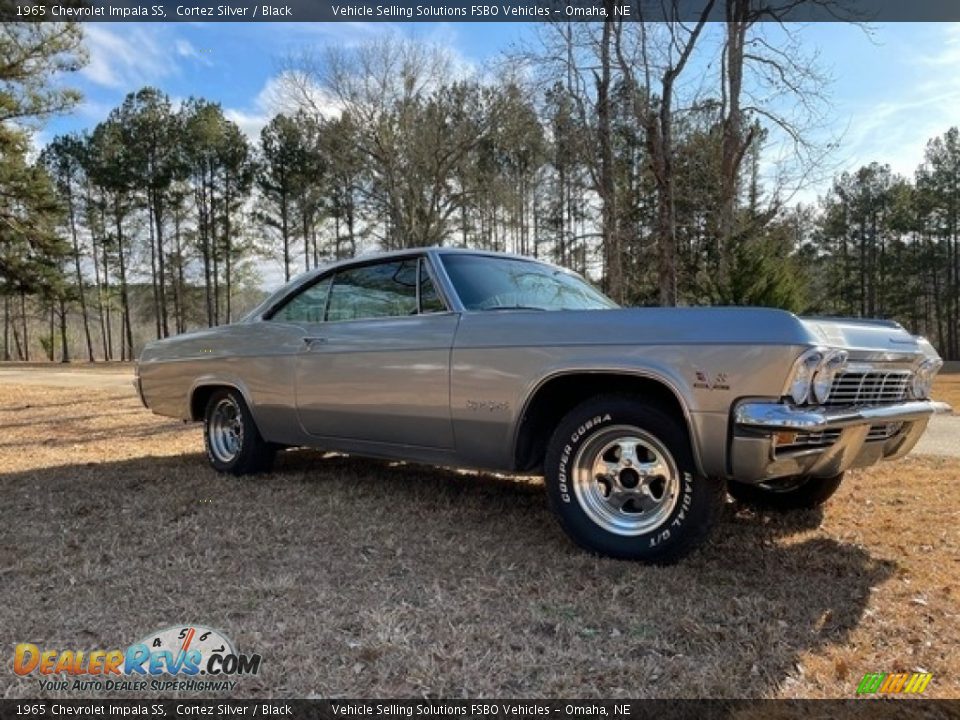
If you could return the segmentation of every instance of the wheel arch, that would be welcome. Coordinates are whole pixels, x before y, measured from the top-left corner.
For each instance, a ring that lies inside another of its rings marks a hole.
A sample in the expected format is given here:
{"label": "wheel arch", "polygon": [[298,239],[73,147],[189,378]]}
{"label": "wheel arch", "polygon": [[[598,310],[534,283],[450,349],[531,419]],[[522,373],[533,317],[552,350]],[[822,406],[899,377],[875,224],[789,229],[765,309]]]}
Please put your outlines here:
{"label": "wheel arch", "polygon": [[215,378],[204,378],[196,381],[191,387],[188,397],[187,410],[189,419],[196,422],[203,420],[207,403],[212,395],[218,390],[227,389],[235,390],[240,393],[250,412],[255,418],[254,407],[248,391],[242,383],[238,381]]}
{"label": "wheel arch", "polygon": [[653,400],[658,406],[674,415],[686,430],[697,471],[701,474],[705,474],[690,410],[681,392],[673,382],[659,373],[645,370],[614,370],[594,371],[571,369],[556,372],[542,378],[525,397],[514,433],[512,453],[514,468],[520,472],[541,468],[550,437],[564,415],[578,405],[591,397],[604,394],[638,395]]}

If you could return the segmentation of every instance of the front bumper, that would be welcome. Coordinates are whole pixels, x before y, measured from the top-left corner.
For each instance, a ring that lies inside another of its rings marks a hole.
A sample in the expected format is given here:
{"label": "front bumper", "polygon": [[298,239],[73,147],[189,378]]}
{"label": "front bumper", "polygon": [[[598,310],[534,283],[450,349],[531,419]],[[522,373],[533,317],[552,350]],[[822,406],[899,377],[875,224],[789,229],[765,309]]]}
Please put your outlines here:
{"label": "front bumper", "polygon": [[900,458],[910,452],[919,440],[933,414],[951,412],[948,404],[932,401],[910,401],[887,405],[850,408],[798,408],[780,402],[760,401],[743,401],[734,408],[730,453],[731,477],[739,482],[758,483],[778,478],[799,475],[830,477],[852,468],[869,466],[881,460]]}

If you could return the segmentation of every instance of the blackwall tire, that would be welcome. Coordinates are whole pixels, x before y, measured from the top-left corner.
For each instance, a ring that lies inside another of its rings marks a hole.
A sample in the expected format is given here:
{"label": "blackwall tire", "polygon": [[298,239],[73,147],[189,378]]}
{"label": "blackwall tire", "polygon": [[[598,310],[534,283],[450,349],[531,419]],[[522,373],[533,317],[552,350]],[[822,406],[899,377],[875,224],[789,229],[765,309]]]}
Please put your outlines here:
{"label": "blackwall tire", "polygon": [[237,475],[244,475],[270,471],[276,452],[276,447],[264,441],[240,392],[233,389],[223,389],[213,393],[208,401],[204,417],[204,441],[207,457],[212,467],[219,472]]}
{"label": "blackwall tire", "polygon": [[545,473],[549,503],[566,533],[582,548],[610,557],[664,564],[677,561],[705,541],[723,506],[726,491],[722,482],[700,476],[695,467],[688,434],[681,420],[634,397],[612,395],[594,398],[579,405],[563,418],[550,440],[545,459]]}

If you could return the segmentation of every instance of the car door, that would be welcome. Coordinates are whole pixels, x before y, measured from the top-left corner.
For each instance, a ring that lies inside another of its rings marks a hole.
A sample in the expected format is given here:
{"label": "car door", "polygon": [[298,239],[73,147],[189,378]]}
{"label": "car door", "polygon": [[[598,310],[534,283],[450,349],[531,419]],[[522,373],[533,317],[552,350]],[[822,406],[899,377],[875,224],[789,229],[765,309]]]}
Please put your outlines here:
{"label": "car door", "polygon": [[363,264],[342,269],[331,279],[323,321],[312,325],[296,364],[296,402],[300,423],[306,432],[315,436],[448,449],[454,447],[449,401],[450,354],[459,316],[448,311],[436,289],[425,258],[411,257]]}

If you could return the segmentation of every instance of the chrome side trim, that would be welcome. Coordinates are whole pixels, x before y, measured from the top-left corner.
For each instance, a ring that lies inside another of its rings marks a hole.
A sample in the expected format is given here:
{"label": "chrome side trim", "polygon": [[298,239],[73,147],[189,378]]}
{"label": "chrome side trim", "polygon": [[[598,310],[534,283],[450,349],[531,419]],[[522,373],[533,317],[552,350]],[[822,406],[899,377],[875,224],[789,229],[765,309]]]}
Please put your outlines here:
{"label": "chrome side trim", "polygon": [[953,409],[947,404],[935,401],[910,401],[890,405],[861,407],[852,409],[832,409],[823,407],[799,408],[776,402],[745,402],[738,405],[733,413],[736,425],[744,427],[775,430],[792,430],[815,431],[874,422],[916,420],[933,414],[948,413]]}

